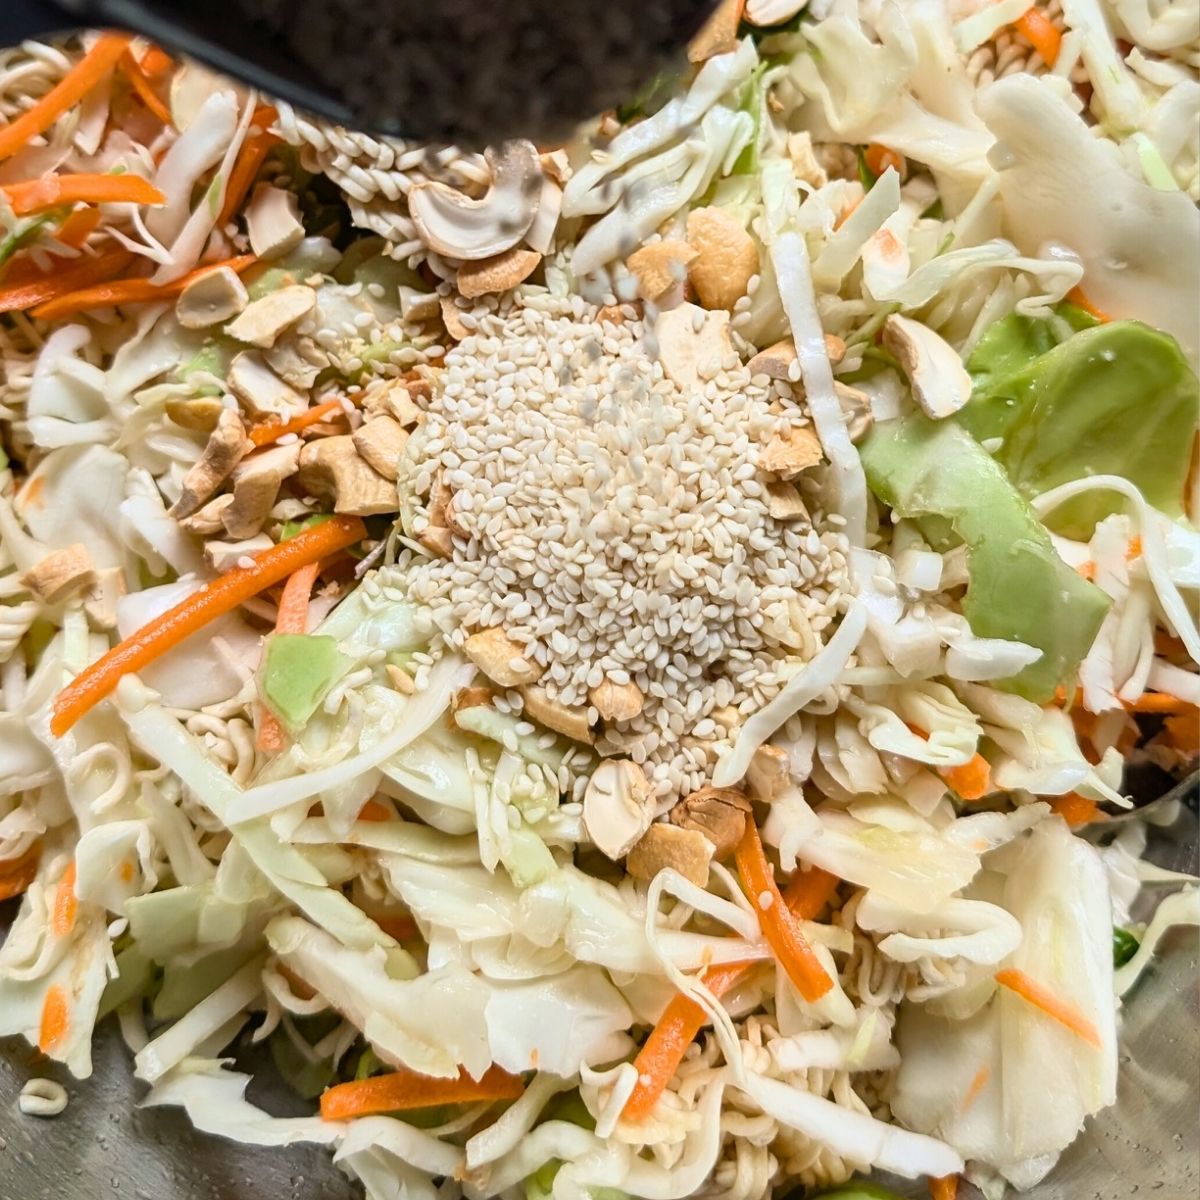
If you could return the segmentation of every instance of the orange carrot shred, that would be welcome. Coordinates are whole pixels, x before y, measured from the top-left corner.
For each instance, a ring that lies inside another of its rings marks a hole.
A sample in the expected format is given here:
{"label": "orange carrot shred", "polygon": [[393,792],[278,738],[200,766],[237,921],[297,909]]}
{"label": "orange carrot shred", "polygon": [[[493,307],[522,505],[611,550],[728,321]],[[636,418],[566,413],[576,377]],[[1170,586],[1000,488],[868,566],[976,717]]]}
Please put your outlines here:
{"label": "orange carrot shred", "polygon": [[869,143],[864,152],[864,160],[867,167],[876,178],[882,175],[888,167],[893,167],[902,177],[905,173],[906,164],[904,156],[895,150],[878,143]]}
{"label": "orange carrot shred", "polygon": [[316,405],[288,421],[266,423],[250,428],[248,435],[253,444],[260,447],[269,444],[290,433],[299,433],[304,429],[342,411],[342,401],[332,400]]}
{"label": "orange carrot shred", "polygon": [[147,77],[154,79],[166,72],[174,69],[174,60],[164,51],[156,45],[151,45],[142,58],[139,65],[142,71]]}
{"label": "orange carrot shred", "polygon": [[1076,572],[1084,579],[1090,582],[1095,580],[1096,572],[1096,565],[1094,561],[1087,560],[1076,566]]}
{"label": "orange carrot shred", "polygon": [[145,277],[104,283],[61,295],[37,306],[33,311],[34,316],[47,321],[60,319],[95,308],[168,300],[177,297],[192,281],[224,266],[240,274],[258,261],[254,255],[243,255],[220,262],[205,265],[169,283],[156,284]]}
{"label": "orange carrot shred", "polygon": [[94,257],[81,257],[75,265],[61,269],[57,267],[32,275],[10,271],[8,278],[12,281],[0,288],[0,312],[23,311],[109,279],[126,268],[133,258],[131,253],[123,249],[115,249]]}
{"label": "orange carrot shred", "polygon": [[78,208],[70,214],[55,233],[56,240],[65,246],[78,250],[83,247],[100,222],[102,214],[98,208],[90,206]]}
{"label": "orange carrot shred", "polygon": [[24,894],[36,877],[41,854],[41,841],[35,841],[24,853],[17,857],[0,863],[0,901],[8,900]]}
{"label": "orange carrot shred", "polygon": [[1076,286],[1067,293],[1066,300],[1087,312],[1102,323],[1109,323],[1113,318],[1105,311],[1094,304],[1080,286]]}
{"label": "orange carrot shred", "polygon": [[929,1177],[929,1188],[931,1200],[956,1200],[958,1193],[959,1175],[941,1177]]}
{"label": "orange carrot shred", "polygon": [[1198,710],[1194,703],[1163,692],[1145,692],[1133,701],[1121,701],[1127,711],[1139,713],[1176,714],[1195,714]]}
{"label": "orange carrot shred", "polygon": [[[320,570],[320,562],[314,562],[305,565],[288,578],[283,589],[277,610],[275,632],[288,634],[303,634],[307,632],[308,611],[312,589]],[[286,741],[283,728],[277,717],[264,707],[257,739],[257,749],[276,753],[282,749]]]}
{"label": "orange carrot shred", "polygon": [[1010,990],[1098,1050],[1103,1043],[1095,1024],[1073,1005],[1057,996],[1022,971],[1009,968],[997,972],[994,977],[998,984]]}
{"label": "orange carrot shred", "polygon": [[1126,553],[1126,557],[1127,561],[1132,561],[1142,556],[1143,552],[1142,540],[1140,535],[1134,535],[1129,541]]}
{"label": "orange carrot shred", "polygon": [[51,930],[54,935],[61,938],[69,935],[75,926],[78,910],[78,901],[75,893],[76,865],[73,859],[68,865],[57,885],[51,919]]}
{"label": "orange carrot shred", "polygon": [[44,997],[37,1046],[44,1054],[51,1054],[61,1047],[69,1032],[70,1020],[68,995],[61,985],[54,984],[48,988]]}
{"label": "orange carrot shred", "polygon": [[66,204],[131,203],[145,205],[163,205],[166,196],[148,180],[136,174],[79,173],[63,175],[47,175],[37,179],[21,181],[0,187],[17,217],[28,215]]}
{"label": "orange carrot shred", "polygon": [[363,806],[358,815],[358,820],[369,822],[384,822],[392,820],[394,816],[393,812],[384,804],[375,798],[369,798]]}
{"label": "orange carrot shred", "polygon": [[274,108],[262,105],[253,115],[252,121],[261,131],[246,137],[231,170],[217,224],[217,228],[222,228],[232,220],[244,201],[271,149],[281,141],[278,135],[269,132],[268,128],[277,118],[278,114]]}
{"label": "orange carrot shred", "polygon": [[0,130],[0,159],[10,157],[26,146],[31,140],[47,130],[58,119],[111,74],[129,43],[128,36],[109,33],[102,35],[84,57],[70,69],[50,92],[29,109]]}
{"label": "orange carrot shred", "polygon": [[1168,741],[1184,754],[1195,755],[1200,752],[1200,722],[1195,715],[1180,714],[1167,717],[1164,722],[1164,730]]}
{"label": "orange carrot shred", "polygon": [[398,942],[410,940],[419,935],[419,930],[413,916],[406,914],[387,916],[377,916],[373,918],[378,927],[386,934]]}
{"label": "orange carrot shred", "polygon": [[965,1112],[971,1108],[982,1093],[990,1078],[991,1070],[986,1064],[981,1067],[971,1081],[960,1105],[960,1112]]}
{"label": "orange carrot shred", "polygon": [[284,579],[302,567],[365,538],[366,528],[358,517],[335,516],[257,554],[251,567],[237,567],[216,579],[134,633],[77,675],[55,698],[50,728],[60,738],[83,716],[115,689],[123,675],[137,672],[213,620]]}
{"label": "orange carrot shred", "polygon": [[167,127],[173,124],[171,110],[157,92],[150,76],[130,51],[126,50],[119,60],[119,68],[144,106]]}
{"label": "orange carrot shred", "polygon": [[989,794],[992,789],[990,771],[990,765],[982,755],[977,752],[968,763],[960,766],[939,768],[939,773],[945,781],[958,795],[963,801],[975,801]]}
{"label": "orange carrot shred", "polygon": [[812,867],[806,870],[796,869],[782,894],[784,902],[793,915],[802,920],[814,920],[831,900],[839,882],[837,876],[820,868]]}
{"label": "orange carrot shred", "polygon": [[1065,820],[1070,827],[1074,828],[1105,818],[1096,802],[1073,792],[1050,798],[1051,809]]}
{"label": "orange carrot shred", "polygon": [[518,1099],[524,1090],[521,1079],[494,1065],[477,1081],[461,1070],[457,1078],[435,1078],[404,1070],[337,1085],[326,1090],[320,1100],[321,1117],[328,1121],[342,1121],[368,1115],[446,1105]]}
{"label": "orange carrot shred", "polygon": [[1033,46],[1046,65],[1052,68],[1055,64],[1061,49],[1062,34],[1041,9],[1035,6],[1029,9],[1014,23],[1016,28]]}

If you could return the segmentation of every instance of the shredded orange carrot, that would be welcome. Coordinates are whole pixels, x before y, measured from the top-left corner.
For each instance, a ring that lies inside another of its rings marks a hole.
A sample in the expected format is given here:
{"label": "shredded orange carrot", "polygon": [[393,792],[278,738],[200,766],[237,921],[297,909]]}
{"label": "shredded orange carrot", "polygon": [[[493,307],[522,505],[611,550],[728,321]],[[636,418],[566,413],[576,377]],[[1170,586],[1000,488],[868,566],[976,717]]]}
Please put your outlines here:
{"label": "shredded orange carrot", "polygon": [[1063,795],[1051,797],[1049,801],[1052,810],[1064,819],[1068,825],[1073,828],[1106,818],[1095,802],[1074,792]]}
{"label": "shredded orange carrot", "polygon": [[1156,628],[1154,632],[1154,641],[1155,653],[1160,656],[1170,658],[1183,658],[1186,654],[1186,646],[1179,637],[1160,628]]}
{"label": "shredded orange carrot", "polygon": [[123,676],[141,670],[196,631],[305,566],[365,538],[365,527],[358,517],[334,516],[254,556],[254,566],[237,568],[206,584],[203,588],[146,625],[83,670],[55,699],[50,726],[55,736],[61,737],[85,714],[113,691]]}
{"label": "shredded orange carrot", "polygon": [[494,1065],[477,1081],[461,1070],[457,1078],[435,1078],[404,1070],[340,1084],[326,1090],[320,1100],[321,1118],[330,1121],[342,1121],[368,1115],[446,1105],[518,1099],[524,1090],[521,1079]]}
{"label": "shredded orange carrot", "polygon": [[979,1070],[973,1078],[964,1096],[960,1106],[960,1112],[965,1112],[972,1107],[986,1086],[991,1074],[990,1068],[985,1063]]}
{"label": "shredded orange carrot", "polygon": [[1142,556],[1143,552],[1142,540],[1140,535],[1134,535],[1129,541],[1126,552],[1126,557],[1127,561],[1132,561]]}
{"label": "shredded orange carrot", "polygon": [[248,435],[253,444],[260,447],[275,441],[289,433],[299,433],[304,429],[342,411],[342,401],[332,400],[316,405],[288,421],[266,423],[250,428]]}
{"label": "shredded orange carrot", "polygon": [[1127,711],[1138,713],[1155,714],[1195,714],[1198,710],[1194,703],[1163,692],[1145,692],[1135,700],[1122,702]]}
{"label": "shredded orange carrot", "polygon": [[122,73],[128,80],[133,90],[146,108],[166,126],[172,125],[172,115],[168,106],[155,90],[151,77],[130,51],[126,50],[119,60],[119,66]]}
{"label": "shredded orange carrot", "polygon": [[793,915],[802,920],[814,920],[831,900],[839,881],[837,876],[820,868],[813,867],[806,870],[796,869],[782,894],[784,902]]}
{"label": "shredded orange carrot", "polygon": [[1200,752],[1200,720],[1194,715],[1181,715],[1168,716],[1164,722],[1164,730],[1168,741],[1184,754],[1195,755]]}
{"label": "shredded orange carrot", "polygon": [[[277,610],[275,632],[289,634],[303,634],[307,632],[308,610],[312,590],[320,570],[320,562],[314,562],[305,565],[288,578],[283,589]],[[286,742],[283,728],[277,717],[264,707],[257,739],[257,748],[269,752],[279,752]]]}
{"label": "shredded orange carrot", "polygon": [[1010,968],[997,972],[994,977],[997,983],[1010,990],[1097,1049],[1102,1043],[1097,1027],[1072,1004],[1061,999],[1022,971]]}
{"label": "shredded orange carrot", "polygon": [[76,865],[73,859],[68,865],[57,885],[51,919],[51,930],[54,935],[61,938],[69,935],[74,928],[78,911],[78,901],[75,893]]}
{"label": "shredded orange carrot", "polygon": [[742,883],[758,916],[765,936],[780,964],[805,1000],[815,1001],[829,991],[833,982],[809,945],[783,900],[764,852],[757,828],[752,818],[747,818],[745,832],[735,852],[735,859]]}
{"label": "shredded orange carrot", "polygon": [[269,132],[269,126],[273,124],[278,115],[274,107],[262,106],[253,115],[252,122],[260,131],[245,138],[230,174],[217,224],[219,229],[230,222],[239,210],[271,149],[281,141],[278,135]]}
{"label": "shredded orange carrot", "polygon": [[9,273],[10,282],[0,288],[0,312],[23,311],[111,278],[122,271],[131,261],[134,255],[123,249],[115,249],[92,258],[81,258],[76,265],[61,269],[57,267],[32,275],[13,271]]}
{"label": "shredded orange carrot", "polygon": [[882,175],[890,165],[903,177],[906,169],[906,162],[904,156],[895,150],[878,143],[869,143],[864,153],[864,160],[868,169],[877,177]]}
{"label": "shredded orange carrot", "polygon": [[1046,65],[1051,67],[1055,65],[1061,48],[1062,34],[1041,9],[1035,6],[1029,9],[1014,23],[1015,27],[1033,46]]}
{"label": "shredded orange carrot", "polygon": [[35,841],[24,853],[13,859],[0,863],[0,901],[8,900],[24,894],[35,879],[41,854],[41,841]]}
{"label": "shredded orange carrot", "polygon": [[386,805],[374,798],[369,798],[363,806],[358,815],[358,820],[369,822],[385,822],[393,819],[394,814]]}
{"label": "shredded orange carrot", "polygon": [[174,60],[164,51],[156,45],[151,45],[140,61],[140,68],[147,77],[153,79],[175,68]]}
{"label": "shredded orange carrot", "polygon": [[388,916],[377,916],[373,918],[380,929],[386,934],[399,942],[410,940],[419,935],[419,930],[413,917],[405,914]]}
{"label": "shredded orange carrot", "polygon": [[100,223],[102,214],[98,208],[90,206],[75,209],[66,219],[55,233],[56,240],[65,246],[78,250],[82,248]]}
{"label": "shredded orange carrot", "polygon": [[170,283],[155,284],[145,277],[104,283],[65,294],[37,306],[32,315],[44,320],[58,320],[94,308],[168,300],[176,297],[194,280],[225,266],[239,274],[250,268],[258,259],[252,255],[244,255],[201,267]]}
{"label": "shredded orange carrot", "polygon": [[28,215],[66,204],[131,203],[145,205],[162,205],[166,198],[162,192],[142,176],[130,173],[120,175],[87,173],[61,175],[47,175],[40,178],[7,184],[1,188],[16,216]]}
{"label": "shredded orange carrot", "polygon": [[82,59],[72,67],[49,93],[29,109],[0,130],[0,159],[12,156],[45,130],[111,74],[129,43],[127,35],[103,34]]}
{"label": "shredded orange carrot", "polygon": [[989,794],[992,789],[989,762],[977,752],[968,763],[960,766],[939,768],[939,773],[946,783],[965,801],[975,801]]}
{"label": "shredded orange carrot", "polygon": [[1108,323],[1113,319],[1108,313],[1094,304],[1080,286],[1076,286],[1067,293],[1066,300],[1090,314],[1102,323]]}
{"label": "shredded orange carrot", "polygon": [[958,1193],[959,1175],[954,1175],[943,1177],[929,1177],[929,1188],[931,1200],[956,1200]]}
{"label": "shredded orange carrot", "polygon": [[1076,566],[1076,572],[1084,579],[1090,582],[1094,581],[1096,574],[1096,565],[1094,561],[1087,560]]}
{"label": "shredded orange carrot", "polygon": [[48,988],[44,998],[37,1045],[39,1050],[46,1054],[51,1054],[61,1046],[68,1034],[70,1023],[68,995],[61,985],[54,984]]}

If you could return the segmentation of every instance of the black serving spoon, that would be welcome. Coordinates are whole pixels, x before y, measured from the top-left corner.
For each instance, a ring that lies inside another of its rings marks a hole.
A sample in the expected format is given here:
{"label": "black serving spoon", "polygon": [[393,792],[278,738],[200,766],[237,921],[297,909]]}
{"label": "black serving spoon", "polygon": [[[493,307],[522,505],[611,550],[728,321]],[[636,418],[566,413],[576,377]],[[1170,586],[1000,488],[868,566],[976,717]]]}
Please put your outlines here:
{"label": "black serving spoon", "polygon": [[713,0],[0,0],[0,46],[89,26],[123,29],[147,36],[171,52],[188,55],[304,109],[360,130],[477,147],[516,135],[539,141],[559,140],[580,120],[631,98],[677,56],[713,6]]}

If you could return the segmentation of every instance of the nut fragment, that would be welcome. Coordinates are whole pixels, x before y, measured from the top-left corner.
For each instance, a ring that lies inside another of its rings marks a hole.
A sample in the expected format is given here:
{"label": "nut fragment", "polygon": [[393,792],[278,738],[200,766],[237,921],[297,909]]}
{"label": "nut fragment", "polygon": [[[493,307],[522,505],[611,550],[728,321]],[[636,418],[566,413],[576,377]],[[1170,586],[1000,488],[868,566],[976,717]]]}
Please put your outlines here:
{"label": "nut fragment", "polygon": [[223,574],[238,566],[242,558],[253,555],[270,548],[274,543],[268,535],[259,533],[248,538],[232,542],[214,539],[206,541],[203,550],[203,556],[207,565],[218,574]]}
{"label": "nut fragment", "polygon": [[226,333],[237,340],[268,350],[283,332],[312,311],[316,303],[315,289],[302,285],[294,285],[271,292],[249,304],[226,328]]}
{"label": "nut fragment", "polygon": [[300,445],[294,444],[275,446],[251,456],[238,466],[231,477],[232,502],[221,514],[223,527],[230,537],[239,540],[252,537],[259,532],[269,516],[283,481],[295,472],[299,463]]}
{"label": "nut fragment", "polygon": [[697,252],[689,267],[688,276],[705,308],[732,310],[739,299],[747,294],[750,280],[759,270],[757,246],[740,222],[723,209],[715,206],[693,210],[687,217],[687,241]]}
{"label": "nut fragment", "polygon": [[542,256],[537,251],[514,247],[490,258],[462,263],[457,274],[457,287],[460,294],[469,299],[484,295],[504,292],[516,287],[531,275],[541,261]]}
{"label": "nut fragment", "polygon": [[320,438],[306,443],[300,453],[298,483],[312,494],[330,501],[334,512],[361,516],[397,511],[398,499],[395,484],[380,474],[358,454],[351,434]]}
{"label": "nut fragment", "polygon": [[222,515],[233,503],[233,495],[223,494],[215,497],[194,514],[179,521],[180,526],[193,535],[205,537],[225,532]]}
{"label": "nut fragment", "polygon": [[641,839],[629,852],[626,859],[626,870],[634,878],[650,882],[662,869],[671,868],[699,887],[707,886],[710,865],[714,854],[714,844],[699,831],[661,822],[651,825]]}
{"label": "nut fragment", "polygon": [[361,395],[362,409],[368,417],[384,415],[394,418],[403,428],[411,428],[421,419],[422,412],[415,402],[409,382],[401,379],[390,379],[371,384]]}
{"label": "nut fragment", "polygon": [[461,311],[451,296],[441,296],[440,301],[442,319],[448,335],[454,342],[460,342],[472,332],[462,321]]}
{"label": "nut fragment", "polygon": [[542,668],[527,658],[525,647],[508,637],[501,627],[492,627],[473,634],[465,640],[463,649],[468,658],[489,678],[502,687],[512,687],[534,683],[542,673]]}
{"label": "nut fragment", "polygon": [[756,749],[752,757],[746,773],[746,782],[756,798],[769,803],[777,799],[790,782],[790,767],[787,755],[782,749],[768,744],[763,744]]}
{"label": "nut fragment", "polygon": [[739,789],[706,786],[688,795],[671,809],[668,818],[673,825],[699,832],[714,845],[714,858],[722,861],[734,852],[745,831],[746,816],[750,811],[750,801]]}
{"label": "nut fragment", "polygon": [[790,426],[773,436],[760,455],[758,465],[765,471],[790,479],[821,462],[823,454],[819,437],[810,426]]}
{"label": "nut fragment", "polygon": [[717,55],[727,53],[735,49],[737,45],[737,36],[744,0],[721,0],[719,5],[689,44],[687,50],[688,60],[693,63],[702,62]]}
{"label": "nut fragment", "polygon": [[247,229],[252,251],[261,259],[280,256],[295,248],[304,239],[305,231],[299,216],[299,203],[295,193],[261,183],[256,187],[246,211]]}
{"label": "nut fragment", "polygon": [[621,325],[625,324],[625,316],[620,306],[614,305],[605,305],[598,309],[596,316],[597,322]]}
{"label": "nut fragment", "polygon": [[64,1111],[68,1103],[68,1095],[65,1088],[57,1081],[36,1077],[27,1081],[22,1088],[18,1098],[18,1108],[25,1115],[44,1117],[53,1117]]}
{"label": "nut fragment", "polygon": [[942,419],[960,410],[969,401],[972,390],[972,382],[957,352],[938,334],[921,323],[893,313],[885,321],[882,333],[883,346],[896,357],[909,380],[915,400],[928,416],[935,419]]}
{"label": "nut fragment", "polygon": [[794,484],[786,481],[767,482],[767,508],[770,516],[780,521],[803,519],[808,519],[810,515],[799,491]]}
{"label": "nut fragment", "polygon": [[225,407],[217,397],[190,397],[169,399],[165,405],[165,412],[172,421],[183,428],[199,432],[211,432],[216,426],[219,418]]}
{"label": "nut fragment", "polygon": [[104,631],[116,628],[117,602],[126,592],[123,570],[119,567],[100,568],[95,573],[95,579],[84,600],[85,612],[93,628]]}
{"label": "nut fragment", "polygon": [[[794,374],[798,379],[798,368],[793,372],[793,364],[799,361],[793,340],[788,337],[755,354],[746,365],[752,376],[762,374],[776,380],[792,380]],[[844,340],[833,334],[825,333],[824,338],[826,354],[834,366],[844,358],[846,347]]]}
{"label": "nut fragment", "polygon": [[697,256],[697,250],[686,242],[675,240],[664,240],[643,246],[632,253],[625,264],[638,280],[640,295],[651,302],[659,300],[683,283],[687,276],[687,267]]}
{"label": "nut fragment", "polygon": [[590,744],[595,740],[588,723],[586,710],[569,707],[552,698],[541,688],[526,686],[521,689],[524,702],[524,712],[526,716],[573,740]]}
{"label": "nut fragment", "polygon": [[782,24],[790,20],[807,4],[808,0],[747,0],[744,13],[745,20],[751,24],[761,27],[768,27]]}
{"label": "nut fragment", "polygon": [[718,374],[734,352],[730,338],[730,315],[722,310],[707,310],[690,303],[684,303],[660,314],[655,322],[654,333],[658,347],[658,357],[667,376],[684,389],[696,389]]}
{"label": "nut fragment", "polygon": [[806,130],[790,134],[787,140],[787,151],[796,177],[816,188],[824,187],[829,181],[828,174],[816,157],[810,132]]}
{"label": "nut fragment", "polygon": [[96,576],[89,553],[81,542],[65,548],[53,551],[20,575],[20,584],[49,604],[55,604],[93,586]]}
{"label": "nut fragment", "polygon": [[870,397],[862,391],[835,380],[835,391],[845,421],[848,434],[852,442],[857,443],[870,428],[874,420]]}
{"label": "nut fragment", "polygon": [[648,830],[654,817],[655,804],[653,792],[642,768],[630,760],[606,759],[594,771],[588,783],[583,802],[583,823],[592,842],[611,860],[616,861],[626,855]]}
{"label": "nut fragment", "polygon": [[454,693],[451,699],[450,708],[452,714],[473,707],[484,707],[491,704],[493,697],[491,689],[485,686],[472,686],[459,689]]}
{"label": "nut fragment", "polygon": [[644,696],[640,688],[631,681],[624,684],[615,683],[606,678],[601,684],[589,690],[589,699],[604,721],[626,721],[634,719],[642,712],[644,705]]}
{"label": "nut fragment", "polygon": [[380,415],[369,418],[351,435],[354,446],[363,459],[384,478],[394,482],[397,477],[398,463],[408,439],[408,435],[398,420],[388,415]]}
{"label": "nut fragment", "polygon": [[281,418],[290,411],[298,411],[306,407],[306,398],[272,372],[258,351],[246,351],[234,356],[227,373],[227,383],[232,393],[241,401],[246,412],[254,419]]}
{"label": "nut fragment", "polygon": [[452,531],[444,526],[430,526],[418,536],[417,541],[434,556],[448,559],[452,558],[454,549]]}
{"label": "nut fragment", "polygon": [[176,317],[180,325],[188,329],[201,329],[225,322],[242,311],[248,302],[247,290],[238,275],[227,266],[207,272],[187,284],[178,297],[175,308]]}
{"label": "nut fragment", "polygon": [[169,511],[171,516],[179,519],[190,516],[214,495],[252,447],[240,417],[232,409],[223,409],[200,458],[190,469],[183,479],[180,497]]}

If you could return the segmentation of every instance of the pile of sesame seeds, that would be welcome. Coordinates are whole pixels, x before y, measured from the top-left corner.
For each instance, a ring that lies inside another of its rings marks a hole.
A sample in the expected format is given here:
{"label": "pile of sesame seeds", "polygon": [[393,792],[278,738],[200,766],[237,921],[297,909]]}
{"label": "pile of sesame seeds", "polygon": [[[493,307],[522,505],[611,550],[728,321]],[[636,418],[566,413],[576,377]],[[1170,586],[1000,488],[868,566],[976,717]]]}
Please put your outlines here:
{"label": "pile of sesame seeds", "polygon": [[[525,288],[500,308],[474,313],[475,332],[448,352],[423,423],[408,443],[398,476],[406,527],[418,539],[439,521],[438,504],[452,514],[449,558],[406,550],[391,579],[403,579],[409,598],[427,607],[444,643],[459,648],[471,634],[498,626],[537,667],[539,688],[555,703],[586,714],[600,754],[626,756],[643,765],[658,795],[666,800],[702,786],[735,727],[774,695],[790,675],[817,652],[846,586],[846,546],[837,520],[823,515],[816,480],[800,480],[807,515],[783,522],[769,515],[767,483],[756,462],[760,450],[780,429],[808,423],[789,386],[752,377],[735,352],[696,387],[680,387],[651,353],[655,341],[631,305],[602,314],[577,296],[561,298]],[[605,683],[641,691],[641,709],[626,719],[601,720],[594,691]],[[499,702],[519,711],[523,694],[511,689]]]}

